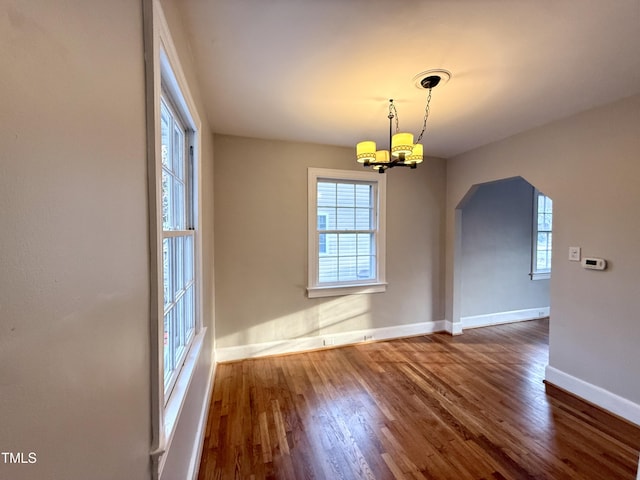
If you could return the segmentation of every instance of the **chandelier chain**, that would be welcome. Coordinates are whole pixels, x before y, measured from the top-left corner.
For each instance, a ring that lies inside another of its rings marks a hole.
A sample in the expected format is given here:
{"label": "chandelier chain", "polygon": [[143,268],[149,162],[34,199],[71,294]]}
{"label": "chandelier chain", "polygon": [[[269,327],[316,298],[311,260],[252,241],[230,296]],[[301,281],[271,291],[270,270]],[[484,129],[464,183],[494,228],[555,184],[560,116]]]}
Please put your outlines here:
{"label": "chandelier chain", "polygon": [[422,138],[425,131],[430,109],[430,105],[432,90],[432,88],[428,88],[428,95],[425,109],[425,113],[422,130],[416,142],[417,143],[419,143]]}

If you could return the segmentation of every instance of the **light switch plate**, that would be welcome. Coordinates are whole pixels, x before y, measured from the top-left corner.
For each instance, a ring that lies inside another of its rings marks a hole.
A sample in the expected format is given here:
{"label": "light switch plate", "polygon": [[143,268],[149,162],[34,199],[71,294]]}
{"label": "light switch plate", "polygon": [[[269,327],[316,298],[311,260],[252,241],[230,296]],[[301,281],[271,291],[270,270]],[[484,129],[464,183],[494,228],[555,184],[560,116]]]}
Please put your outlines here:
{"label": "light switch plate", "polygon": [[581,259],[581,247],[569,247],[569,260],[572,261],[580,261]]}

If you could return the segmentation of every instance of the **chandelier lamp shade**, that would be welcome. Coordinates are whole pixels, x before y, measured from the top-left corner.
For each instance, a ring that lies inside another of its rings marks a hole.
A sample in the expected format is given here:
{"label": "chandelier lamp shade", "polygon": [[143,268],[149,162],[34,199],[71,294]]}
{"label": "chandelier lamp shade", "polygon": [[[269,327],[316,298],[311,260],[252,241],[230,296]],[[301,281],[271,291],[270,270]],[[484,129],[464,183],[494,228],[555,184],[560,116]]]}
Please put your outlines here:
{"label": "chandelier lamp shade", "polygon": [[[399,131],[398,113],[392,99],[389,100],[389,150],[378,150],[375,142],[369,140],[356,143],[356,161],[366,167],[371,167],[380,173],[384,173],[387,169],[400,166],[415,169],[419,163],[423,162],[423,146],[420,142],[425,132],[428,118],[432,91],[437,85],[446,83],[452,74],[445,70],[429,70],[414,77],[417,87],[428,91],[422,130],[415,142],[413,134]],[[393,128],[395,118],[395,133]]]}

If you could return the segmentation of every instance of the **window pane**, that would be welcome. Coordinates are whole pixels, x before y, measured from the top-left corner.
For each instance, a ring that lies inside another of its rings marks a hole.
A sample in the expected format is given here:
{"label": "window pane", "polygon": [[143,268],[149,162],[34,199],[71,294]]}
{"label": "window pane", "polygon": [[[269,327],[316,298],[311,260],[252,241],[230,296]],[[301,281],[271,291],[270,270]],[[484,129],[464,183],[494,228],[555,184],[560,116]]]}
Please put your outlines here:
{"label": "window pane", "polygon": [[338,234],[325,234],[326,248],[326,255],[337,256],[338,252]]}
{"label": "window pane", "polygon": [[372,215],[372,211],[367,208],[355,208],[356,226],[356,230],[367,230],[372,229],[372,223],[371,219]]}
{"label": "window pane", "polygon": [[324,254],[327,252],[326,245],[326,234],[319,234],[318,243],[318,250],[319,254]]}
{"label": "window pane", "polygon": [[185,282],[189,283],[194,281],[194,267],[195,263],[194,252],[194,236],[186,236],[184,239],[184,247],[185,251],[184,256],[184,268]]}
{"label": "window pane", "polygon": [[336,206],[336,183],[318,182],[317,187],[317,206]]}
{"label": "window pane", "polygon": [[337,230],[355,230],[355,208],[337,208]]}
{"label": "window pane", "polygon": [[185,323],[187,338],[187,342],[190,341],[190,337],[194,334],[193,333],[195,326],[195,308],[194,287],[193,285],[189,287],[185,296]]}
{"label": "window pane", "polygon": [[538,197],[538,213],[552,213],[552,199],[542,194],[541,193]]}
{"label": "window pane", "polygon": [[[330,230],[336,230],[336,212],[335,208],[331,207],[319,207],[317,210],[317,215],[319,223],[322,216],[325,223],[325,229]],[[320,229],[320,227],[317,228]]]}
{"label": "window pane", "polygon": [[173,299],[171,289],[172,266],[170,245],[171,239],[165,238],[163,241],[163,286],[164,307],[166,308],[168,304],[172,302]]}
{"label": "window pane", "polygon": [[337,273],[338,265],[338,261],[337,257],[320,257],[319,260],[319,282],[337,282],[338,278]]}
{"label": "window pane", "polygon": [[357,252],[356,247],[356,242],[357,234],[340,234],[338,239],[339,243],[339,256],[355,256]]}
{"label": "window pane", "polygon": [[171,130],[172,119],[171,115],[164,102],[161,102],[161,154],[163,167],[164,166],[171,168],[171,161],[170,155],[172,151],[171,148],[171,138],[170,134]]}
{"label": "window pane", "polygon": [[374,253],[373,246],[373,234],[357,234],[357,255],[370,255]]}
{"label": "window pane", "polygon": [[178,300],[176,306],[176,333],[175,337],[177,346],[181,347],[185,345],[185,301],[184,303],[185,298],[183,294]]}
{"label": "window pane", "polygon": [[357,274],[359,279],[371,279],[375,278],[374,256],[357,256]]}
{"label": "window pane", "polygon": [[338,260],[339,267],[338,272],[338,277],[340,281],[350,281],[357,280],[357,257],[344,257],[340,256]]}
{"label": "window pane", "polygon": [[357,207],[371,207],[372,189],[372,185],[364,185],[358,184],[355,186],[356,204]]}
{"label": "window pane", "polygon": [[179,350],[180,345],[179,340],[179,333],[177,315],[176,307],[174,305],[171,326],[171,334],[170,336],[172,344],[172,369],[175,369],[178,365],[180,353]]}
{"label": "window pane", "polygon": [[172,178],[170,174],[163,168],[162,173],[162,210],[163,226],[163,230],[170,230],[172,223]]}
{"label": "window pane", "polygon": [[549,252],[545,251],[538,251],[537,254],[537,270],[546,270],[548,269],[550,264],[549,259]]}
{"label": "window pane", "polygon": [[174,216],[170,226],[175,229],[184,230],[186,227],[185,223],[186,219],[185,210],[186,212],[185,197],[184,184],[178,180],[174,178],[173,187],[173,205],[174,207],[173,212]]}
{"label": "window pane", "polygon": [[166,385],[173,371],[173,354],[172,356],[173,348],[173,314],[174,310],[172,309],[164,315],[164,380]]}
{"label": "window pane", "polygon": [[550,231],[552,228],[552,218],[551,214],[539,214],[538,217],[538,230],[543,231]]}
{"label": "window pane", "polygon": [[539,233],[538,232],[537,245],[537,249],[540,250],[546,250],[547,248],[547,242],[548,234],[543,232]]}
{"label": "window pane", "polygon": [[322,231],[327,229],[327,215],[318,214],[317,217],[317,229],[318,231]]}
{"label": "window pane", "polygon": [[350,184],[338,183],[337,186],[337,206],[347,207],[351,207],[355,206],[355,184]]}
{"label": "window pane", "polygon": [[175,247],[175,283],[175,291],[178,293],[184,289],[185,282],[184,261],[184,241],[183,237],[175,237],[173,239]]}
{"label": "window pane", "polygon": [[184,134],[179,125],[180,124],[174,123],[173,152],[173,171],[179,179],[184,180]]}

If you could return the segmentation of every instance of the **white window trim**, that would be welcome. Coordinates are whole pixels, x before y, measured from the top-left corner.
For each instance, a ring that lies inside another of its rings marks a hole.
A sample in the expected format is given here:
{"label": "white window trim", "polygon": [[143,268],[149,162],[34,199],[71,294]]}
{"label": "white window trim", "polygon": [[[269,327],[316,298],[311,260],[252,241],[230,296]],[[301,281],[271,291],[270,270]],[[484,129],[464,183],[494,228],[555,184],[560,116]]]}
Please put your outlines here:
{"label": "white window trim", "polygon": [[[191,95],[159,1],[155,0],[143,0],[145,66],[146,70],[147,156],[149,196],[150,281],[151,379],[151,409],[152,439],[151,443],[152,473],[154,479],[160,478],[162,471],[200,354],[206,331],[202,323],[202,239],[200,226],[201,210],[201,138],[201,121]],[[194,176],[193,180],[194,196],[197,206],[193,214],[195,234],[195,259],[194,272],[197,284],[196,289],[195,335],[169,398],[165,400],[163,366],[164,332],[163,319],[164,306],[163,301],[162,227],[161,176],[162,163],[160,144],[160,97],[163,86],[171,95],[174,103],[184,116],[183,120],[188,129],[196,132],[191,141],[194,151]]]}
{"label": "white window trim", "polygon": [[536,268],[537,256],[537,251],[538,217],[538,200],[540,194],[545,195],[534,187],[533,192],[532,221],[532,233],[531,256],[531,269],[530,276],[531,280],[547,280],[551,278],[551,269],[538,271]]}
{"label": "white window trim", "polygon": [[[308,168],[308,281],[307,290],[309,298],[314,298],[355,294],[377,293],[386,291],[386,201],[386,175],[375,172],[316,168]],[[377,202],[376,209],[377,213],[376,256],[377,278],[372,281],[364,281],[335,285],[318,285],[318,278],[317,261],[318,256],[317,225],[317,179],[376,182],[377,186]]]}

